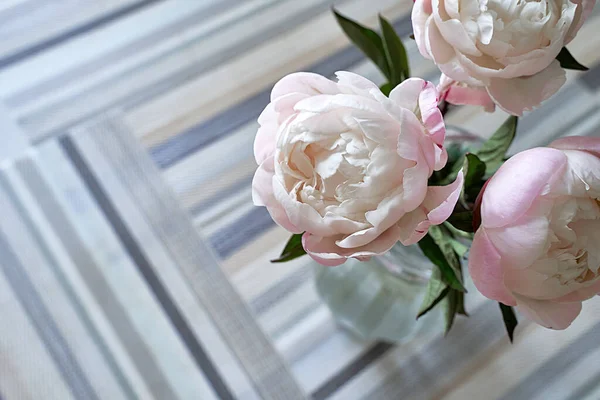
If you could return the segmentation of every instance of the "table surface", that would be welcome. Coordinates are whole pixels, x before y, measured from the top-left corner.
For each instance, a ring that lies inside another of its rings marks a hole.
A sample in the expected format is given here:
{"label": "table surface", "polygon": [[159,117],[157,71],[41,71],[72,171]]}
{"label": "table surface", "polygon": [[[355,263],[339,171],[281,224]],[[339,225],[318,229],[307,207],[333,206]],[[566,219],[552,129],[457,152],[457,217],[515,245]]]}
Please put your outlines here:
{"label": "table surface", "polygon": [[[383,78],[344,37],[332,18],[330,6],[367,24],[375,24],[378,12],[389,18],[406,42],[413,74],[436,82],[438,73],[434,65],[422,58],[409,38],[411,0],[100,0],[4,0],[0,5],[0,126],[4,134],[0,154],[0,202],[3,211],[0,233],[0,399],[383,399],[599,399],[600,395],[600,301],[587,301],[580,318],[565,332],[550,331],[521,320],[512,346],[507,340],[497,306],[474,292],[468,296],[469,319],[460,319],[448,337],[421,338],[402,346],[359,340],[338,327],[314,290],[311,261],[305,257],[283,265],[269,264],[285,243],[287,234],[273,223],[265,210],[251,204],[251,179],[256,166],[251,152],[257,117],[268,101],[270,88],[281,76],[294,71],[313,71],[330,77],[337,70],[355,71],[379,83]],[[592,69],[586,73],[569,71],[567,85],[543,107],[522,118],[512,152],[547,143],[561,135],[599,135],[600,39],[596,29],[600,16],[597,11],[569,47],[578,60]],[[485,137],[507,116],[502,111],[490,114],[466,106],[453,112],[447,121]]]}

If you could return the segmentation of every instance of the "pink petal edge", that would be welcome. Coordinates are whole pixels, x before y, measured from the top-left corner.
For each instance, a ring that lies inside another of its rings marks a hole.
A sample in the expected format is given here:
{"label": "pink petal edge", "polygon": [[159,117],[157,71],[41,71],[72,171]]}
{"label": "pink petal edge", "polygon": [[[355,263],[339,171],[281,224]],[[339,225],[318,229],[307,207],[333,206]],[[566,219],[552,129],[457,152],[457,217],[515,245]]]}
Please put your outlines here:
{"label": "pink petal edge", "polygon": [[476,287],[484,296],[511,306],[517,305],[517,301],[504,285],[504,274],[502,268],[501,258],[497,251],[489,239],[484,229],[480,228],[476,233],[470,250],[468,266],[470,275]]}

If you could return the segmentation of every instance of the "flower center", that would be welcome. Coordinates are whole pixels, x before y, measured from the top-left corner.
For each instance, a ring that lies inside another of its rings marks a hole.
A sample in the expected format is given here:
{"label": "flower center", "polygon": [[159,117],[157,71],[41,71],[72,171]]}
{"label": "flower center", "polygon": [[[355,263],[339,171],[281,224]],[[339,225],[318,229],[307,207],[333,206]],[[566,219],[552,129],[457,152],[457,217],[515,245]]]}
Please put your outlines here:
{"label": "flower center", "polygon": [[596,199],[572,199],[557,207],[555,215],[559,216],[551,221],[551,225],[556,238],[552,241],[549,254],[559,262],[558,273],[554,275],[562,284],[567,285],[574,283],[585,284],[594,281],[600,277],[600,250],[597,245],[600,238],[600,202]]}
{"label": "flower center", "polygon": [[473,1],[478,2],[478,6],[464,7],[471,10],[469,17],[463,20],[465,26],[470,35],[478,44],[480,50],[496,59],[500,59],[506,56],[518,56],[550,44],[551,30],[554,29],[561,11],[557,7],[556,0],[462,0],[466,3]]}

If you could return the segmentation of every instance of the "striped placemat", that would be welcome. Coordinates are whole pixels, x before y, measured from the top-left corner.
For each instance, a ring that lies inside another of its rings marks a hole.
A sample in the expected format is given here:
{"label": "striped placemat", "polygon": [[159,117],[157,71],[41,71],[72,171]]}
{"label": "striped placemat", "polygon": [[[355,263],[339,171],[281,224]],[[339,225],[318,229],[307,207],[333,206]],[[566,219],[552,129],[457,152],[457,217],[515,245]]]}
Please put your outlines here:
{"label": "striped placemat", "polygon": [[[470,319],[461,319],[448,337],[436,335],[401,346],[360,341],[337,326],[312,284],[312,264],[307,258],[276,266],[268,262],[279,252],[288,235],[272,222],[265,209],[251,206],[251,181],[255,166],[251,151],[258,115],[268,102],[270,88],[281,76],[300,69],[330,76],[337,70],[352,70],[380,83],[381,75],[344,37],[331,16],[330,7],[373,26],[379,12],[388,18],[406,41],[413,73],[434,81],[438,73],[409,40],[411,0],[105,0],[97,2],[74,0],[3,0],[0,7],[0,126],[6,139],[0,147],[0,201],[4,211],[0,226],[0,399],[305,399],[600,399],[600,355],[594,346],[600,334],[599,301],[587,301],[582,315],[567,332],[555,332],[521,321],[514,345],[508,344],[496,305],[473,293],[469,298]],[[590,71],[584,74],[569,71],[566,86],[540,109],[522,119],[512,152],[546,143],[561,135],[599,135],[600,39],[595,30],[599,7],[569,49]],[[448,121],[486,137],[507,115],[503,113],[486,114],[467,106],[451,114]]]}

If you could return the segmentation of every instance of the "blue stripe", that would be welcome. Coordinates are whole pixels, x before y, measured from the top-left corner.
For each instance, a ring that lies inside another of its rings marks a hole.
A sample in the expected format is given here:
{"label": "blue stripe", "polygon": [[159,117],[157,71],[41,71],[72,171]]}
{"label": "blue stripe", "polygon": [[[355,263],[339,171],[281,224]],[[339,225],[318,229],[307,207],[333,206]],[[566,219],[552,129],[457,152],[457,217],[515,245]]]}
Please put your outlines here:
{"label": "blue stripe", "polygon": [[105,15],[99,18],[76,27],[63,33],[31,46],[20,51],[0,59],[0,69],[4,68],[30,57],[34,56],[71,39],[78,35],[81,35],[110,23],[116,20],[150,5],[165,0],[141,0],[137,2]]}
{"label": "blue stripe", "polygon": [[12,287],[15,294],[41,339],[75,398],[83,400],[99,400],[94,390],[70,349],[68,343],[61,334],[53,319],[18,258],[6,240],[4,232],[0,232],[0,250],[1,268],[7,280]]}
{"label": "blue stripe", "polygon": [[247,213],[233,223],[219,230],[208,239],[213,248],[223,260],[240,248],[250,240],[263,233],[276,225],[273,221],[265,207],[254,207]]}
{"label": "blue stripe", "polygon": [[[257,119],[260,114],[269,102],[270,96],[270,88],[269,88],[239,103],[209,120],[199,124],[166,141],[151,148],[150,153],[156,164],[161,168],[167,168],[184,158],[230,133],[248,123]],[[364,59],[364,55],[354,46],[350,46],[311,66],[306,70],[326,76],[332,76],[336,71],[348,69]],[[410,34],[412,28],[410,14],[395,22],[394,27],[400,36],[404,37]]]}
{"label": "blue stripe", "polygon": [[249,212],[233,223],[219,230],[209,238],[209,242],[217,254],[223,259],[227,258],[237,250],[254,238],[262,233],[275,226],[275,223],[265,207],[254,207]]}

